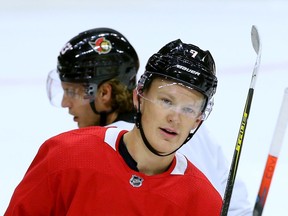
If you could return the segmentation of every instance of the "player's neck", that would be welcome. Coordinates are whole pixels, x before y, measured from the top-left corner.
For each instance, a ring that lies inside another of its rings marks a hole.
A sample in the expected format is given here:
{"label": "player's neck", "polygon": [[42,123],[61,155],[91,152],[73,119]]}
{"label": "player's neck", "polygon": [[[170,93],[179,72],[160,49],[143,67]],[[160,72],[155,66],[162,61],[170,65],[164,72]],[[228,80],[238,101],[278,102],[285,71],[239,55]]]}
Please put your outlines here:
{"label": "player's neck", "polygon": [[158,156],[151,152],[144,144],[138,129],[135,126],[132,131],[129,132],[124,135],[124,142],[126,146],[129,153],[132,157],[137,163],[137,167],[140,172],[145,174],[148,175],[153,175],[160,174],[166,171],[170,166],[174,157],[174,154],[167,156],[164,157]]}
{"label": "player's neck", "polygon": [[118,112],[113,112],[109,114],[108,113],[106,123],[107,125],[111,124],[116,120],[118,116]]}

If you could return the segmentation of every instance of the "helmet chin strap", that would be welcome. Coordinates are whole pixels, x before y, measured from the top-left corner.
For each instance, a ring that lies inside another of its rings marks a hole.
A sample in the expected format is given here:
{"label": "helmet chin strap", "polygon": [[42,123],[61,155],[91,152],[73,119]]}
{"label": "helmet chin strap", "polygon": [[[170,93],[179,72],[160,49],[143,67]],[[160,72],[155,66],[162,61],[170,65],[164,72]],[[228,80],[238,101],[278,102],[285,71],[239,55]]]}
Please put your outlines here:
{"label": "helmet chin strap", "polygon": [[98,112],[96,109],[95,104],[93,99],[90,103],[90,106],[94,113],[100,115],[100,121],[99,126],[106,126],[107,124],[107,116],[113,112],[115,110],[113,109],[107,112],[105,111]]}
{"label": "helmet chin strap", "polygon": [[141,136],[146,147],[153,153],[158,156],[159,156],[163,157],[168,156],[174,153],[190,140],[199,128],[201,125],[203,121],[201,121],[197,128],[194,131],[194,132],[189,133],[188,137],[186,139],[178,148],[171,152],[166,154],[162,154],[162,153],[158,151],[154,148],[152,146],[147,139],[144,133],[143,127],[142,126],[141,119],[142,115],[140,111],[140,98],[138,95],[138,107],[137,112],[135,118],[135,123],[137,127],[140,131]]}

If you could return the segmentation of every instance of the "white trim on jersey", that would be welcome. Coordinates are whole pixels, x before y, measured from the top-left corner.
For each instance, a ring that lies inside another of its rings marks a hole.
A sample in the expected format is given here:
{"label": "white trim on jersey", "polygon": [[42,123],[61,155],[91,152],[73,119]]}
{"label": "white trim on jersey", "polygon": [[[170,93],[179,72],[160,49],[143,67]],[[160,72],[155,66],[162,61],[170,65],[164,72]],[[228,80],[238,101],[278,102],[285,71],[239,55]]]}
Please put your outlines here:
{"label": "white trim on jersey", "polygon": [[115,127],[111,127],[107,129],[105,135],[104,141],[108,144],[116,151],[116,143],[119,133],[124,129],[122,129]]}

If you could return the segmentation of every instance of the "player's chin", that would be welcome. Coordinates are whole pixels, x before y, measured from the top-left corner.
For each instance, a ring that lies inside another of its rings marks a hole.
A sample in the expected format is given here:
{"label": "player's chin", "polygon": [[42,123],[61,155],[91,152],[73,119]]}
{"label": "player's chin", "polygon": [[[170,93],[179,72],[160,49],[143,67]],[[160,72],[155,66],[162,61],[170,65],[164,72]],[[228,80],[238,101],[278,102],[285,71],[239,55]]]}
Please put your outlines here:
{"label": "player's chin", "polygon": [[175,151],[175,149],[178,149],[180,145],[181,146],[183,144],[178,141],[174,141],[170,140],[168,141],[166,140],[162,142],[161,146],[158,146],[160,152],[167,153],[165,154]]}

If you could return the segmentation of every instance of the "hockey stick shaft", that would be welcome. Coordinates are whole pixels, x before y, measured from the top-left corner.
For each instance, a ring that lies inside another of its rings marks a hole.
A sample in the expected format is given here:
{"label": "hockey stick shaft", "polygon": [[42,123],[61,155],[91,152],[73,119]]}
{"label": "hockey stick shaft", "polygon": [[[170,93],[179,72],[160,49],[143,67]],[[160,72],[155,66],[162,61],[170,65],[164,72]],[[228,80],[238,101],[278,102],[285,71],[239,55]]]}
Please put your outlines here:
{"label": "hockey stick shaft", "polygon": [[253,212],[253,216],[261,216],[263,211],[270,187],[275,168],[276,168],[277,160],[279,156],[281,148],[282,148],[283,142],[288,121],[288,88],[286,88],[284,92],[284,95],[278,117],[269,151],[268,156],[265,167],[257,197]]}
{"label": "hockey stick shaft", "polygon": [[250,88],[248,94],[246,102],[245,109],[243,113],[242,119],[237,139],[236,146],[234,150],[234,154],[233,156],[229,174],[223,200],[223,204],[221,212],[221,216],[226,216],[228,212],[231,198],[233,190],[235,180],[238,167],[238,165],[240,158],[241,151],[247,124],[248,119],[252,100],[254,91],[254,89]]}
{"label": "hockey stick shaft", "polygon": [[243,113],[239,131],[233,156],[231,165],[224,196],[223,201],[223,203],[221,211],[221,216],[226,216],[228,213],[231,198],[237,171],[239,162],[245,134],[248,119],[250,111],[250,109],[253,97],[255,84],[260,62],[261,58],[261,47],[260,38],[256,27],[252,25],[251,34],[251,38],[253,47],[256,53],[257,53],[257,57],[254,68],[248,93]]}

